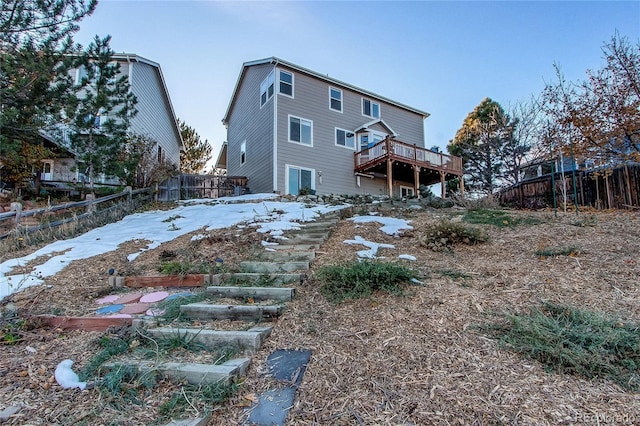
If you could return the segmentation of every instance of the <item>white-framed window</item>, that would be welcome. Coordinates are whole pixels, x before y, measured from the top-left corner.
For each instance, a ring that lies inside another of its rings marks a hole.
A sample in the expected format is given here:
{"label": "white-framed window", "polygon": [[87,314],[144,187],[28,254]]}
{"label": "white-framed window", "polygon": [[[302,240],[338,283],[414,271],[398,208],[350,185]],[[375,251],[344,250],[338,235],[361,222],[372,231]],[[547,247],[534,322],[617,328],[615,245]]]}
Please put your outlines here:
{"label": "white-framed window", "polygon": [[409,197],[414,197],[415,195],[415,191],[413,187],[403,186],[401,184],[400,189],[401,196],[402,198]]}
{"label": "white-framed window", "polygon": [[157,147],[157,159],[158,163],[163,163],[165,160],[165,154],[162,147],[159,144]]}
{"label": "white-framed window", "polygon": [[373,118],[380,118],[380,104],[372,101],[368,99],[362,98],[362,115]]}
{"label": "white-framed window", "polygon": [[376,144],[384,140],[386,136],[386,134],[380,132],[372,131],[368,131],[370,132],[361,133],[359,137],[360,145],[360,151],[365,149],[370,148]]}
{"label": "white-framed window", "polygon": [[294,77],[292,73],[286,71],[280,70],[279,73],[279,93],[292,97],[293,97],[294,93]]}
{"label": "white-framed window", "polygon": [[353,132],[343,129],[335,128],[335,143],[336,145],[344,147],[355,150],[355,135]]}
{"label": "white-framed window", "polygon": [[313,146],[313,122],[309,120],[302,118],[294,116],[289,115],[289,133],[288,138],[289,142],[299,143],[304,145]]}
{"label": "white-framed window", "polygon": [[260,88],[260,105],[261,107],[265,104],[273,97],[274,91],[274,81],[275,75],[273,70],[262,82]]}
{"label": "white-framed window", "polygon": [[334,111],[343,112],[343,94],[342,90],[333,87],[329,87],[329,108]]}
{"label": "white-framed window", "polygon": [[294,195],[300,194],[301,190],[307,191],[315,191],[315,170],[291,165],[286,165],[286,182],[287,194]]}
{"label": "white-framed window", "polygon": [[241,164],[245,164],[246,160],[246,140],[242,142],[240,148],[240,160]]}

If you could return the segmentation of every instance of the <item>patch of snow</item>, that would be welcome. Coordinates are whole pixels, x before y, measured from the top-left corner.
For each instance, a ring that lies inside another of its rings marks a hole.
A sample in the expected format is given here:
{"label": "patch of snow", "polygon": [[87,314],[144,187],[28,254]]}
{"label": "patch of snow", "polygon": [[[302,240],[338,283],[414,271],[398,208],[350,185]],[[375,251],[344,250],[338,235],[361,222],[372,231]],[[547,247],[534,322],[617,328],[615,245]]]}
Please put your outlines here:
{"label": "patch of snow", "polygon": [[192,236],[191,241],[196,241],[204,239],[208,237],[207,235],[203,234],[197,234]]}
{"label": "patch of snow", "polygon": [[[42,284],[44,278],[53,276],[75,260],[85,259],[115,250],[124,242],[139,240],[147,241],[147,247],[126,257],[130,261],[134,261],[141,253],[158,247],[163,243],[192,232],[200,230],[204,232],[231,227],[254,220],[262,212],[269,212],[268,216],[263,217],[264,222],[255,225],[263,233],[300,228],[300,222],[315,220],[319,215],[342,209],[349,205],[318,205],[311,208],[300,202],[284,202],[268,201],[278,196],[274,194],[249,194],[241,197],[228,197],[219,200],[226,201],[233,200],[233,204],[212,202],[212,199],[192,200],[179,204],[176,208],[169,210],[156,210],[128,215],[119,221],[92,230],[74,238],[56,241],[24,257],[6,260],[0,264],[0,300],[13,293],[30,286]],[[36,258],[47,259],[44,263],[34,266],[31,272],[24,274],[9,275],[13,269],[26,264]],[[267,200],[257,204],[247,200]],[[174,226],[167,226],[170,221]]]}
{"label": "patch of snow", "polygon": [[398,256],[401,260],[402,259],[413,261],[415,261],[418,259],[414,256],[409,254],[402,254]]}
{"label": "patch of snow", "polygon": [[355,223],[379,223],[383,225],[380,229],[383,232],[387,234],[396,236],[400,235],[402,230],[410,230],[414,228],[409,225],[407,220],[388,217],[380,216],[373,217],[371,216],[357,216],[348,219],[351,220]]}
{"label": "patch of snow", "polygon": [[416,279],[417,278],[412,278],[410,281],[415,284],[420,285],[424,285],[425,283]]}
{"label": "patch of snow", "polygon": [[261,241],[261,245],[264,246],[268,246],[279,245],[279,243],[266,241]]}
{"label": "patch of snow", "polygon": [[366,240],[360,236],[355,236],[353,240],[345,240],[344,243],[352,245],[362,245],[369,248],[369,250],[362,250],[357,252],[358,257],[363,258],[375,259],[378,251],[381,248],[389,248],[393,249],[396,247],[394,245],[383,243],[377,243]]}

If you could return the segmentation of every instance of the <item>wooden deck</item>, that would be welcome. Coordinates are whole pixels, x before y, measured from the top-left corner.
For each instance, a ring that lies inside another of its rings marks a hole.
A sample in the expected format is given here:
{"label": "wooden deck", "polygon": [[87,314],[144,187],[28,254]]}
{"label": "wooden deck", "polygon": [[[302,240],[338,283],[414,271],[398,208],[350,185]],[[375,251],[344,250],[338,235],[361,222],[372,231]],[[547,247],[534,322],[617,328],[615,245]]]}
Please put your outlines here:
{"label": "wooden deck", "polygon": [[373,173],[386,174],[390,193],[394,181],[409,182],[413,183],[417,195],[420,185],[431,185],[435,183],[444,183],[448,180],[463,176],[462,158],[435,152],[415,145],[411,145],[391,138],[386,139],[364,150],[354,153],[354,169],[355,173],[369,174]]}

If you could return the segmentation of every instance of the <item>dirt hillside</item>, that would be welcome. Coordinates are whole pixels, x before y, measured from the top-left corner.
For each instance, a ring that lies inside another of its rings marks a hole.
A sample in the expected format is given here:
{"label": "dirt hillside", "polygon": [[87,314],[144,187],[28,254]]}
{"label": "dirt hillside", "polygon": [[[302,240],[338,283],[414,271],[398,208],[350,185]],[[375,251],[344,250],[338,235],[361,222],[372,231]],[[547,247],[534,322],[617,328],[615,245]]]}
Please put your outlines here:
{"label": "dirt hillside", "polygon": [[[210,425],[241,424],[246,419],[248,402],[270,385],[264,374],[265,357],[276,349],[312,349],[312,356],[288,419],[291,425],[345,425],[562,424],[640,424],[640,401],[638,395],[604,379],[589,380],[547,371],[537,361],[500,349],[496,341],[481,331],[479,325],[498,320],[500,314],[526,311],[546,300],[604,313],[625,322],[640,321],[640,214],[627,212],[565,214],[548,212],[509,212],[509,217],[524,219],[522,224],[512,226],[474,225],[487,231],[490,241],[476,245],[456,245],[452,252],[436,252],[418,243],[424,230],[445,218],[459,220],[465,211],[420,209],[397,207],[376,208],[381,215],[406,218],[414,228],[396,237],[380,232],[380,224],[357,224],[346,218],[340,221],[318,253],[308,278],[297,288],[297,295],[275,326],[275,330],[252,361],[248,374],[235,396],[222,405],[205,408],[214,412]],[[28,425],[136,425],[157,424],[159,406],[181,387],[168,381],[124,407],[116,405],[97,388],[86,391],[62,389],[52,378],[57,363],[68,357],[80,371],[96,353],[102,333],[24,328],[17,330],[18,342],[3,342],[0,363],[0,411],[11,406],[22,407],[5,424]],[[145,244],[144,240],[127,243],[116,251],[77,262],[46,281],[46,285],[27,289],[2,302],[2,332],[8,331],[8,319],[38,314],[86,315],[96,309],[95,299],[112,291],[107,284],[107,270],[114,268],[122,275],[155,275],[163,253],[173,252],[191,259],[225,258],[225,267],[232,271],[243,260],[259,254],[262,237],[246,227],[212,232],[208,238],[193,242],[188,234],[145,253],[129,263],[126,256]],[[376,294],[369,298],[332,305],[321,295],[314,273],[319,267],[355,259],[362,247],[343,243],[357,236],[380,243],[394,244],[395,249],[380,249],[381,262],[399,262],[416,270],[423,285],[408,286],[404,296]],[[540,257],[535,252],[572,247],[571,255]],[[399,254],[413,255],[416,261],[398,259]]]}

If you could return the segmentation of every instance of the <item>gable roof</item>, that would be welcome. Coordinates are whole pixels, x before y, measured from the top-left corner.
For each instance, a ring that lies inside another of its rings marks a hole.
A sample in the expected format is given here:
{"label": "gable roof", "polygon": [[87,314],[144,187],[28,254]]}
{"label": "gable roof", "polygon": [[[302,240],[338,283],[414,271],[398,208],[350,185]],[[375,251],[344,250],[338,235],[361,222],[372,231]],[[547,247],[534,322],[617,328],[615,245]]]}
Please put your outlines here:
{"label": "gable roof", "polygon": [[[150,60],[135,54],[127,53],[114,53],[112,57],[115,60],[130,62],[140,62],[151,66],[155,68],[157,72],[163,89],[163,93],[165,97],[173,119],[173,124],[180,143],[180,149],[184,150],[184,142],[181,135],[180,129],[177,122],[177,117],[175,113],[164,77],[159,63]],[[133,84],[131,75],[129,75],[129,83]]]}
{"label": "gable roof", "polygon": [[430,114],[426,112],[395,101],[377,94],[330,77],[292,63],[276,57],[270,57],[244,63],[232,94],[230,102],[222,122],[226,125],[230,114],[232,110],[242,81],[247,69],[252,66],[268,64],[279,65],[326,82],[332,85],[340,87],[360,94],[366,97],[393,105],[400,108],[422,116],[423,118],[427,118]]}

